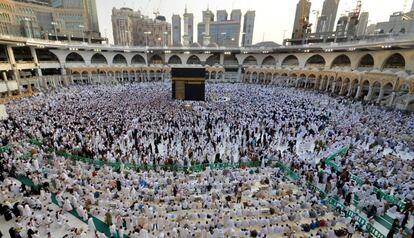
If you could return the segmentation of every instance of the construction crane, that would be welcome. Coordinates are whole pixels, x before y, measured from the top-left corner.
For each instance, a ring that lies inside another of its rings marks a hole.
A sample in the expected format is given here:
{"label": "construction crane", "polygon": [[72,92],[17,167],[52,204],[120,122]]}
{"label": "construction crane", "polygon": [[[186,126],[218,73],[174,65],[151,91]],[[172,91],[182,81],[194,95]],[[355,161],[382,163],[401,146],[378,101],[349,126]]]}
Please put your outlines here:
{"label": "construction crane", "polygon": [[347,28],[347,36],[350,37],[354,37],[356,34],[356,29],[358,24],[362,6],[362,0],[357,0],[357,5],[355,9],[349,15],[349,20]]}
{"label": "construction crane", "polygon": [[309,23],[309,12],[310,4],[311,4],[309,0],[301,0],[300,3],[300,16],[298,32],[296,33],[296,37],[294,38],[301,39],[305,38],[307,33],[310,33],[312,24]]}

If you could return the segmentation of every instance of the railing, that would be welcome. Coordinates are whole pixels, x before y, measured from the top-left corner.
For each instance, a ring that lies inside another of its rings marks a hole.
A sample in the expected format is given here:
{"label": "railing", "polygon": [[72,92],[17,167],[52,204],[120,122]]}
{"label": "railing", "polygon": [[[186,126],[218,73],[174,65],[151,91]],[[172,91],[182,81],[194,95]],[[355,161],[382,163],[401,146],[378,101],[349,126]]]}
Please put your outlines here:
{"label": "railing", "polygon": [[375,45],[379,43],[389,44],[392,43],[397,43],[412,42],[414,39],[414,34],[401,34],[396,36],[382,37],[380,36],[376,38],[336,43],[337,42],[325,43],[314,43],[303,45],[297,45],[285,46],[283,45],[275,47],[254,47],[256,46],[248,47],[208,47],[204,46],[198,47],[188,47],[182,46],[178,47],[174,46],[149,46],[151,47],[143,46],[124,46],[103,44],[99,44],[71,41],[56,41],[37,38],[29,38],[17,36],[5,35],[0,35],[0,39],[22,42],[22,44],[33,45],[47,45],[61,47],[88,48],[94,49],[97,48],[117,50],[121,50],[126,52],[131,51],[136,51],[145,52],[151,50],[159,50],[188,51],[192,50],[221,51],[240,52],[238,51],[257,52],[259,53],[264,51],[268,52],[272,52],[273,50],[286,49],[320,48],[348,47],[366,45]]}

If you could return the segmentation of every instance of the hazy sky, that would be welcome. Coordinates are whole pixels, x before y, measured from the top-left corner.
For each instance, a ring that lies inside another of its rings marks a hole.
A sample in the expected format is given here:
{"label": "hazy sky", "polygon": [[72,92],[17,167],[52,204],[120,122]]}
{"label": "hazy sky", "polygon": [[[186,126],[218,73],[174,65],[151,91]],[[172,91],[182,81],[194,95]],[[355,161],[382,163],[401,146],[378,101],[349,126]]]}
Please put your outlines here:
{"label": "hazy sky", "polygon": [[[97,4],[100,30],[103,35],[109,37],[112,43],[112,35],[111,12],[112,8],[128,7],[136,10],[140,10],[146,16],[154,17],[153,12],[158,10],[160,14],[165,16],[170,23],[172,14],[183,14],[185,6],[187,5],[188,11],[194,13],[195,35],[197,35],[196,28],[197,23],[201,21],[201,17],[202,11],[208,7],[215,13],[216,10],[223,9],[227,10],[230,14],[231,9],[241,9],[243,14],[248,10],[255,10],[256,14],[254,34],[253,42],[270,41],[281,43],[283,38],[284,32],[286,29],[286,37],[291,35],[295,13],[296,5],[299,0],[96,0]],[[394,12],[403,10],[405,1],[407,2],[405,11],[411,7],[412,0],[363,0],[362,7],[362,11],[369,11],[370,16],[369,19],[370,23],[380,22],[388,20],[390,14]],[[338,12],[338,17],[346,12],[355,8],[357,0],[341,0]],[[312,10],[322,10],[323,0],[312,0]],[[310,21],[314,23],[316,15],[312,13]]]}

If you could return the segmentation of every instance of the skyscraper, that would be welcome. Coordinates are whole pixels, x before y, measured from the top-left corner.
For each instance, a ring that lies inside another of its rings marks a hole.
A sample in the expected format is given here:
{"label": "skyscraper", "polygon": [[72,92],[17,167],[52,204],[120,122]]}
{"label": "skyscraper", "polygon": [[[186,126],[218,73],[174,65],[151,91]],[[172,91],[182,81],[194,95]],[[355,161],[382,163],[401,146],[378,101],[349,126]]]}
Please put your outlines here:
{"label": "skyscraper", "polygon": [[2,0],[4,17],[0,19],[0,34],[5,34],[23,36],[35,38],[41,38],[65,40],[83,40],[93,42],[102,42],[103,39],[100,37],[95,0],[24,0],[20,1]]}
{"label": "skyscraper", "polygon": [[292,38],[295,39],[299,39],[304,38],[308,26],[307,25],[309,19],[311,4],[312,3],[308,0],[299,0],[298,4],[297,4],[295,17],[293,30],[292,33]]}
{"label": "skyscraper", "polygon": [[194,41],[194,37],[193,39],[194,33],[194,17],[192,13],[188,13],[186,8],[183,16],[184,22],[184,30],[183,41],[183,45],[187,46],[193,43]]}
{"label": "skyscraper", "polygon": [[413,1],[411,9],[411,11],[414,11],[414,1]]}
{"label": "skyscraper", "polygon": [[357,25],[357,30],[356,35],[358,36],[362,36],[366,34],[367,26],[368,26],[369,14],[368,12],[362,12],[359,18],[359,21]]}
{"label": "skyscraper", "polygon": [[248,46],[252,45],[253,36],[255,17],[255,11],[247,11],[244,16],[243,30],[242,41],[242,46]]}
{"label": "skyscraper", "polygon": [[333,32],[335,25],[336,19],[339,3],[340,0],[325,0],[323,6],[322,12],[320,17],[318,19],[316,33],[331,32]]}
{"label": "skyscraper", "polygon": [[112,8],[112,21],[114,41],[116,45],[153,46],[158,46],[171,45],[171,24],[166,22],[165,16],[158,16],[154,19],[150,19],[149,17],[142,15],[140,11],[134,11],[129,8],[122,8],[120,9]]}
{"label": "skyscraper", "polygon": [[198,23],[198,43],[201,45],[206,45],[210,44],[211,37],[210,34],[211,34],[210,27],[212,22],[214,22],[214,16],[213,12],[208,9],[202,12],[202,22],[200,23]]}
{"label": "skyscraper", "polygon": [[225,10],[218,10],[217,13],[217,22],[223,22],[227,20],[228,16],[227,11]]}
{"label": "skyscraper", "polygon": [[180,15],[174,14],[172,17],[172,30],[173,46],[180,46],[181,44],[181,19]]}
{"label": "skyscraper", "polygon": [[241,17],[241,10],[232,10],[229,20],[226,10],[218,10],[217,13],[218,18],[215,22],[214,18],[214,14],[209,10],[203,12],[203,22],[198,23],[198,42],[202,45],[207,45],[211,43],[215,43],[221,46],[238,46],[240,41]]}
{"label": "skyscraper", "polygon": [[88,25],[88,29],[90,29],[90,31],[97,32],[99,32],[99,26],[97,13],[96,0],[83,0],[84,5],[84,9],[87,20]]}

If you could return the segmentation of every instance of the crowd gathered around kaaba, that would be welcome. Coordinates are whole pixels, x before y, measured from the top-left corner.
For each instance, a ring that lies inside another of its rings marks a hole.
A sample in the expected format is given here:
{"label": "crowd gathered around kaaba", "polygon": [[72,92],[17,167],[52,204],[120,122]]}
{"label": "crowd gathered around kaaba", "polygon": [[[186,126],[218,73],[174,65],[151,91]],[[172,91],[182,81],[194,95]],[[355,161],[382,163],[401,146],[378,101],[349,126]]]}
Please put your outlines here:
{"label": "crowd gathered around kaaba", "polygon": [[[412,202],[414,198],[414,114],[390,109],[372,104],[308,90],[265,85],[235,83],[206,84],[206,101],[188,102],[171,99],[171,86],[164,82],[148,82],[110,85],[89,85],[73,86],[9,102],[6,106],[10,118],[0,122],[0,189],[1,219],[9,224],[2,232],[7,231],[11,237],[183,237],[371,237],[370,232],[340,208],[330,206],[325,198],[331,196],[363,216],[376,228],[383,217],[391,218],[390,227],[383,233],[384,237],[413,237],[414,221]],[[297,174],[300,180],[289,179],[280,164]],[[94,219],[100,220],[109,227],[109,234],[103,234]],[[91,163],[63,156],[58,151],[88,159]],[[72,226],[69,219],[78,219],[85,223],[85,227]],[[302,182],[311,183],[327,196],[303,186]],[[240,165],[214,169],[207,166],[212,164]],[[379,194],[386,194],[401,202],[394,203]],[[327,161],[329,156],[342,148],[346,150]],[[199,171],[191,171],[191,166],[206,165]],[[33,187],[22,182],[22,178],[32,182]],[[92,161],[102,161],[104,165],[98,165]]]}

